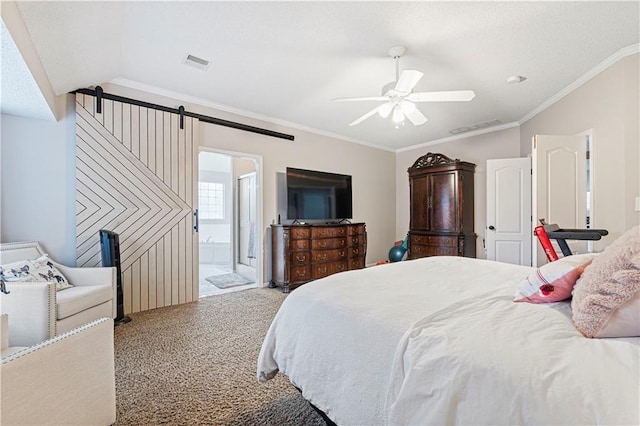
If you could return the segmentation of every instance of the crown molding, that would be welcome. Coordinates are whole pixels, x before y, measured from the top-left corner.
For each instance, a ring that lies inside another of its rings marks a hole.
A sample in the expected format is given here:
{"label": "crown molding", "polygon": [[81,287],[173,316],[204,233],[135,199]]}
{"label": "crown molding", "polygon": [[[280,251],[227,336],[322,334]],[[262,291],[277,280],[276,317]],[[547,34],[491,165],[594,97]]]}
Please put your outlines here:
{"label": "crown molding", "polygon": [[640,44],[635,44],[619,50],[612,55],[580,77],[568,86],[563,89],[528,113],[519,120],[519,124],[522,125],[569,94],[607,69],[622,59],[631,55],[640,53]]}
{"label": "crown molding", "polygon": [[137,90],[183,102],[234,114],[243,117],[259,120],[265,122],[331,138],[340,140],[394,153],[395,149],[363,141],[299,124],[267,116],[249,111],[243,110],[212,102],[205,99],[180,93],[128,79],[119,77],[108,81],[112,84]]}
{"label": "crown molding", "polygon": [[396,153],[414,150],[417,149],[433,145],[449,142],[460,140],[484,134],[486,134],[521,126],[517,121],[495,126],[489,127],[468,132],[462,134],[435,140],[407,147],[400,148],[395,150]]}

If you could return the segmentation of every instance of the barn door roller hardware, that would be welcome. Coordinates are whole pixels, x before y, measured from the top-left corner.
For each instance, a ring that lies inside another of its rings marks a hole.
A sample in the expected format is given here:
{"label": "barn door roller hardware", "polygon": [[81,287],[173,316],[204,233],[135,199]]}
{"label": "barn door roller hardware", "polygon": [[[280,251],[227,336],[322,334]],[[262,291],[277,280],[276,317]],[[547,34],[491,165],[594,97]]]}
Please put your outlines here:
{"label": "barn door roller hardware", "polygon": [[151,109],[163,111],[180,115],[180,128],[183,129],[184,117],[191,117],[207,123],[233,128],[240,130],[293,141],[295,136],[283,133],[232,121],[186,111],[182,105],[177,109],[111,94],[105,93],[99,85],[94,89],[87,89],[89,88],[78,89],[71,93],[79,93],[96,97],[96,113],[102,113],[102,99],[106,99],[143,107]]}

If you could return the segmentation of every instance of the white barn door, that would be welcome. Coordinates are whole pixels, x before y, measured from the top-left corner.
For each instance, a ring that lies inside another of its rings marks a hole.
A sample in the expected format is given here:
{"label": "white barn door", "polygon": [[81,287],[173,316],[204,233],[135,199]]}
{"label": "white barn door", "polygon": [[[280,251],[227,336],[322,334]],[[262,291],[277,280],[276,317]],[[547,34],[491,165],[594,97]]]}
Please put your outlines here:
{"label": "white barn door", "polygon": [[179,128],[179,115],[104,99],[101,114],[95,112],[95,98],[88,95],[76,94],[76,241],[78,266],[99,266],[101,262],[99,230],[106,229],[119,233],[125,314],[197,300],[199,295],[198,265],[198,235],[195,231],[193,211],[197,201],[196,189],[197,177],[197,138],[198,120],[184,116],[184,129]]}

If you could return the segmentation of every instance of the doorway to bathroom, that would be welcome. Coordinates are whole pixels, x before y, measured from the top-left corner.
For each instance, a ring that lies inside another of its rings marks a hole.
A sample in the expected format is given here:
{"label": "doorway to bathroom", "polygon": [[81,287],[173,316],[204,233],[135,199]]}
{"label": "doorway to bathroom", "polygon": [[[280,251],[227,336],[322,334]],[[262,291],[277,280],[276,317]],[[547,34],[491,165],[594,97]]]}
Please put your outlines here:
{"label": "doorway to bathroom", "polygon": [[200,297],[209,296],[257,287],[257,268],[261,254],[257,236],[258,201],[257,178],[258,164],[255,159],[220,152],[200,151],[199,156],[198,206],[199,236],[199,290]]}

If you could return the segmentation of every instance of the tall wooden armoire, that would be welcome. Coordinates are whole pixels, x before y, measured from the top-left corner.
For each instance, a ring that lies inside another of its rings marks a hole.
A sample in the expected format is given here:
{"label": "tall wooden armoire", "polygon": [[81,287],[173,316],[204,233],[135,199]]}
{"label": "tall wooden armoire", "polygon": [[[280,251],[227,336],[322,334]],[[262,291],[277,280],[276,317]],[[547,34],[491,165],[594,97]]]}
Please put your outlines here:
{"label": "tall wooden armoire", "polygon": [[410,188],[410,222],[408,246],[408,259],[440,255],[476,257],[476,235],[474,231],[474,182],[475,164],[449,158],[443,154],[428,153],[421,157],[408,169]]}

